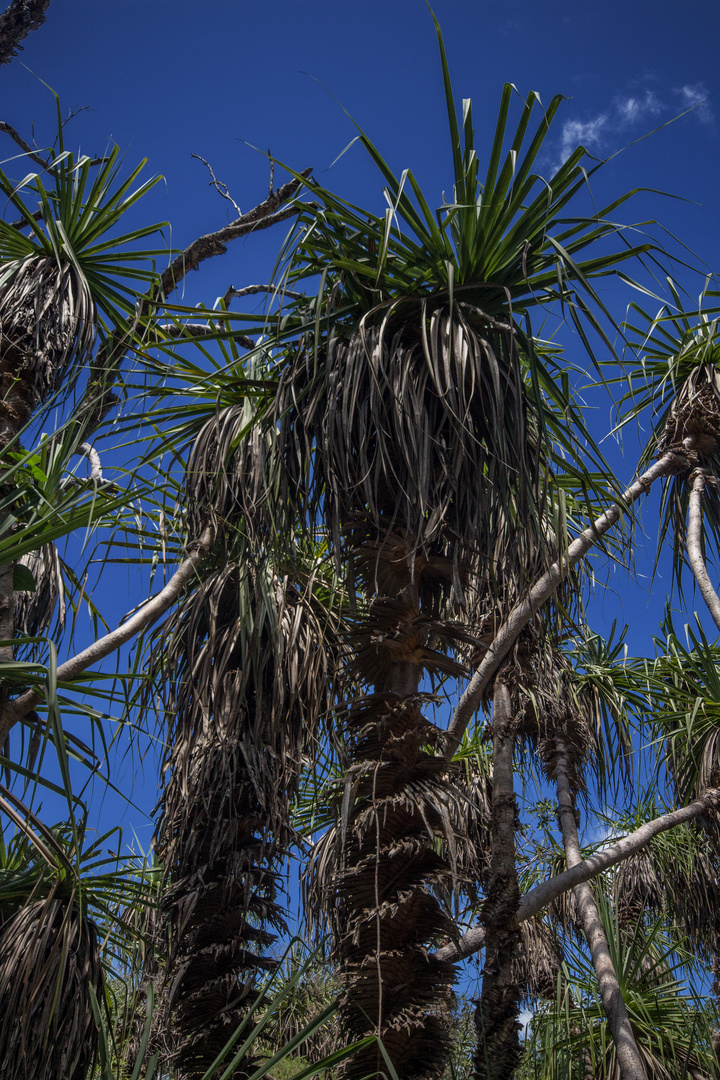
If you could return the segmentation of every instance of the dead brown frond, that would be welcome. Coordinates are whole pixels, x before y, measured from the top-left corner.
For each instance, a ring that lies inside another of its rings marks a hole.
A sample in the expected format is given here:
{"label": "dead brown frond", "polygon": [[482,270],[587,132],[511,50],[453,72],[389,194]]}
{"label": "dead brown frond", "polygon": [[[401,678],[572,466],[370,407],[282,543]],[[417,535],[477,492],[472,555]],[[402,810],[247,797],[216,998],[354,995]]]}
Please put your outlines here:
{"label": "dead brown frond", "polygon": [[86,286],[70,261],[59,265],[55,259],[33,255],[15,264],[4,266],[0,293],[0,439],[4,442],[26,424],[31,414],[57,387],[60,376],[70,368],[75,369],[90,357],[96,339],[97,313]]}
{"label": "dead brown frond", "polygon": [[564,957],[562,948],[555,928],[546,917],[536,916],[521,923],[522,946],[513,963],[513,977],[523,988],[524,994],[534,1000],[542,998],[554,1000],[557,988],[557,977],[561,970]]}
{"label": "dead brown frond", "polygon": [[15,622],[17,633],[29,636],[41,635],[48,631],[57,611],[57,625],[60,630],[64,624],[66,608],[65,601],[65,592],[60,557],[55,544],[46,544],[39,550],[22,557],[20,562],[29,569],[35,582],[35,591],[21,591],[16,593],[15,602]]}
{"label": "dead brown frond", "polygon": [[305,754],[312,752],[319,724],[333,702],[334,625],[315,596],[312,573],[299,584],[247,556],[242,562],[231,560],[210,573],[159,632],[153,664],[170,682],[169,777],[163,794],[156,847],[168,880],[162,906],[164,927],[159,936],[169,941],[163,1007],[171,1060],[189,1076],[202,1075],[257,997],[259,978],[277,964],[267,952],[277,933],[285,930],[284,913],[278,899],[282,858],[290,840],[289,805],[297,789]]}
{"label": "dead brown frond", "polygon": [[[447,560],[437,585],[458,604],[467,603],[458,567],[475,564],[488,589],[519,588],[532,578],[539,558],[545,562],[547,538],[542,522],[548,476],[534,422],[528,419],[527,390],[512,325],[491,320],[478,308],[458,301],[450,308],[445,297],[400,300],[366,315],[356,328],[335,327],[327,337],[300,341],[281,379],[275,408],[268,420],[264,445],[250,441],[232,464],[237,477],[249,478],[249,488],[240,492],[249,526],[257,537],[280,531],[283,512],[313,528],[321,517],[338,556],[347,549],[346,532],[362,518],[369,522],[381,547],[390,528],[409,538],[409,549],[427,559]],[[256,468],[258,450],[266,456],[262,469]],[[259,474],[265,478],[262,489],[256,485]],[[358,548],[355,534],[349,546]]]}
{"label": "dead brown frond", "polygon": [[74,900],[60,897],[54,889],[48,897],[27,903],[0,928],[0,1057],[3,1077],[9,1080],[85,1080],[96,1054],[97,1034],[89,988],[94,991],[97,1001],[103,1002],[103,979],[95,927]]}

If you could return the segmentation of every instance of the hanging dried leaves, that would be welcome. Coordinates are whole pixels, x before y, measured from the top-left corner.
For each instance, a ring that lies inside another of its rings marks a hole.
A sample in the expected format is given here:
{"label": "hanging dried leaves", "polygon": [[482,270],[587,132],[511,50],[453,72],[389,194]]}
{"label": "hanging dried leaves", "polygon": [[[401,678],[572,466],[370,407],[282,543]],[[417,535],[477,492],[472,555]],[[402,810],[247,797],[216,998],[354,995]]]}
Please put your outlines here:
{"label": "hanging dried leaves", "polygon": [[103,978],[95,927],[74,900],[59,896],[54,889],[48,897],[27,903],[0,928],[0,1056],[3,1080],[85,1080],[96,1054],[97,1034],[89,988],[93,990],[98,1001],[103,1001]]}
{"label": "hanging dried leaves", "polygon": [[[160,936],[169,942],[162,1012],[172,1062],[188,1077],[202,1076],[257,998],[259,977],[276,966],[267,950],[285,926],[279,895],[279,871],[289,838],[289,804],[297,788],[302,763],[332,698],[330,668],[333,658],[330,627],[313,598],[311,579],[304,584],[305,591],[248,557],[241,562],[231,561],[211,572],[162,629],[154,664],[170,678],[169,777],[162,800],[156,847],[167,877]],[[238,1075],[253,1069],[253,1061],[244,1061]]]}

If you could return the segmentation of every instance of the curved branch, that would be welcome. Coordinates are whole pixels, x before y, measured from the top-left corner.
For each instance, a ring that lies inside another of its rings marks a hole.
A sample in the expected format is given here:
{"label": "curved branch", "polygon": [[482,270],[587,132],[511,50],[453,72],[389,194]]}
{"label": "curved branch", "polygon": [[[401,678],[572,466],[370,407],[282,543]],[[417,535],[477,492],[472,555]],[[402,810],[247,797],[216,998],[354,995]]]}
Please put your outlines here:
{"label": "curved branch", "polygon": [[[213,529],[208,526],[194,546],[194,550],[183,562],[165,587],[119,627],[98,640],[75,656],[58,666],[56,676],[58,682],[72,680],[93,664],[104,658],[151,625],[170,608],[187,584],[195,577],[199,564],[208,552],[214,536]],[[36,707],[43,699],[42,690],[30,689],[8,703],[0,719],[0,746],[2,746],[13,725]]]}
{"label": "curved branch", "polygon": [[687,467],[687,459],[674,451],[665,454],[626,490],[620,500],[602,514],[569,545],[567,550],[532,587],[527,596],[514,607],[506,621],[500,628],[462,696],[448,729],[445,756],[450,759],[460,743],[468,723],[481,704],[488,686],[523,629],[553,594],[571,570],[642,494],[646,494],[655,480]]}
{"label": "curved branch", "polygon": [[[30,146],[10,124],[4,121],[0,121],[0,132],[7,134],[24,152],[26,155],[44,170],[50,169],[52,163],[41,156],[36,149]],[[41,214],[35,219],[40,220]]]}
{"label": "curved branch", "polygon": [[79,451],[83,453],[88,460],[90,467],[91,479],[100,482],[103,478],[102,473],[101,460],[98,453],[90,442],[84,442],[79,446]]}
{"label": "curved branch", "polygon": [[[720,804],[720,789],[709,789],[705,794],[685,807],[670,812],[642,825],[638,829],[572,867],[535,887],[523,896],[516,917],[521,922],[535,915],[566,891],[594,878],[643,848],[656,836],[677,826],[696,819],[709,810],[717,809]],[[485,935],[484,926],[471,928],[458,942],[444,946],[433,954],[437,959],[456,962],[469,957],[484,947]]]}
{"label": "curved branch", "polygon": [[[301,180],[293,179],[271,194],[260,204],[220,230],[204,235],[196,240],[178,256],[174,260],[161,276],[162,293],[166,297],[173,291],[188,272],[197,268],[203,260],[225,252],[227,242],[254,231],[267,228],[292,216],[300,211],[300,206],[287,207],[283,210],[277,209],[292,198],[301,187]],[[307,169],[299,175],[306,177],[310,175],[311,169]]]}
{"label": "curved branch", "polygon": [[702,534],[703,525],[702,500],[708,476],[703,468],[697,468],[693,474],[689,502],[688,521],[686,535],[686,548],[689,562],[701,593],[718,629],[720,629],[720,600],[710,580],[703,555]]}

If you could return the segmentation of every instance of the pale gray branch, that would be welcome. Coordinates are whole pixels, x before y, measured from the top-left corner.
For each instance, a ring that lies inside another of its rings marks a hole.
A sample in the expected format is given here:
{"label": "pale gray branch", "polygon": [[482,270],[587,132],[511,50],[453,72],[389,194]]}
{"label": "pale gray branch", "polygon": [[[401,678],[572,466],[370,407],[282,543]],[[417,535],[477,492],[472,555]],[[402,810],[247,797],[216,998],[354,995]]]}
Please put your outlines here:
{"label": "pale gray branch", "polygon": [[[200,155],[193,153],[190,156],[201,161],[207,168],[211,176],[210,186],[213,186],[221,196],[232,204],[239,218],[242,218],[242,212],[236,202],[230,195],[228,187],[224,182],[218,180],[215,175],[212,166]],[[272,195],[272,186],[269,193]]]}
{"label": "pale gray branch", "polygon": [[91,475],[91,479],[99,482],[103,479],[102,474],[101,461],[98,453],[89,442],[85,442],[80,445],[79,449],[87,458],[90,465]]}
{"label": "pale gray branch", "polygon": [[[181,339],[185,337],[192,337],[193,339],[214,338],[218,332],[210,323],[192,323],[176,324],[160,324],[159,329],[167,336],[174,339]],[[233,335],[233,340],[242,347],[249,350],[254,349],[256,344],[251,338],[245,335]]]}
{"label": "pale gray branch", "polygon": [[[208,526],[194,545],[194,550],[183,562],[165,587],[146,603],[120,626],[59,666],[56,673],[58,681],[70,681],[146,629],[168,610],[195,576],[200,563],[207,554],[215,532]],[[7,704],[0,719],[0,747],[4,741],[13,725],[39,704],[43,697],[42,691],[34,688],[27,691]]]}
{"label": "pale gray branch", "polygon": [[[634,1035],[602,921],[591,886],[588,882],[582,882],[574,890],[578,913],[594,967],[601,999],[615,1047],[622,1080],[647,1080],[645,1069]],[[575,811],[575,797],[569,781],[567,748],[563,739],[556,739],[555,775],[558,799],[558,816],[568,868],[579,865],[582,861]]]}
{"label": "pale gray branch", "polygon": [[300,300],[306,298],[306,294],[285,289],[269,284],[267,285],[259,284],[257,285],[249,286],[239,289],[230,286],[223,297],[224,303],[227,305],[231,299],[256,294],[263,292],[276,292],[282,298],[287,297]]}
{"label": "pale gray branch", "polygon": [[702,468],[698,468],[693,473],[691,490],[689,500],[688,522],[686,536],[686,548],[689,562],[701,593],[718,629],[720,629],[720,600],[710,580],[703,555],[702,534],[703,524],[702,501],[707,479],[706,473]]}
{"label": "pale gray branch", "polygon": [[[709,789],[704,795],[684,807],[661,816],[643,825],[638,829],[572,867],[535,887],[523,896],[516,917],[521,922],[535,915],[566,891],[594,878],[643,848],[656,836],[677,826],[696,819],[706,812],[717,808],[720,804],[720,789]],[[458,942],[444,946],[434,954],[439,960],[459,961],[475,953],[484,947],[485,931],[482,926],[471,928]]]}
{"label": "pale gray branch", "polygon": [[668,452],[629,487],[618,502],[603,513],[600,517],[569,545],[567,550],[532,587],[527,596],[514,607],[506,621],[499,630],[463,694],[457,707],[447,732],[446,757],[452,757],[463,736],[468,723],[481,704],[488,686],[521,632],[557,589],[569,572],[642,494],[647,493],[655,480],[687,467],[687,459],[674,452]]}

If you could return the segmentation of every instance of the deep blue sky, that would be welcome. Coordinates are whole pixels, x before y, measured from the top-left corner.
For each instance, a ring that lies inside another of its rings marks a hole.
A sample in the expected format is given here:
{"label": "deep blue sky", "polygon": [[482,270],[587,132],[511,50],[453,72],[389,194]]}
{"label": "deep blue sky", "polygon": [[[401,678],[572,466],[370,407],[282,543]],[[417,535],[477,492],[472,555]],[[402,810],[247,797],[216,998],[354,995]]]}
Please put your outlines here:
{"label": "deep blue sky", "polygon": [[[445,111],[435,32],[424,0],[305,0],[304,4],[181,0],[52,0],[45,25],[27,39],[20,58],[0,71],[3,92],[0,116],[27,136],[32,124],[40,146],[53,128],[53,102],[37,76],[59,92],[64,108],[87,107],[68,127],[67,143],[95,155],[112,139],[126,150],[129,165],[146,156],[149,170],[166,178],[145,204],[143,216],[172,223],[172,245],[181,246],[225,223],[232,208],[210,189],[204,165],[190,157],[193,152],[209,160],[243,211],[259,202],[267,191],[268,163],[247,142],[300,169],[311,165],[322,182],[350,199],[379,210],[382,202],[377,174],[356,146],[330,169],[330,165],[356,133],[338,101],[361,123],[397,171],[410,166],[435,202],[451,185]],[[720,108],[717,51],[720,11],[714,0],[690,0],[681,6],[649,0],[499,5],[440,0],[433,7],[442,25],[457,97],[472,97],[480,155],[492,132],[502,84],[513,81],[522,96],[535,89],[546,104],[557,92],[566,96],[545,166],[549,170],[578,141],[605,158],[705,98],[699,108],[621,153],[593,185],[598,202],[640,185],[672,193],[677,199],[643,194],[620,214],[624,222],[655,218],[716,270],[720,261]],[[210,303],[227,289],[267,280],[284,229],[242,240],[187,281],[185,299]],[[653,598],[618,574],[617,595],[596,598],[596,612],[601,624],[615,616],[634,621],[633,648],[646,650],[663,606],[666,579],[659,578]],[[110,622],[138,602],[136,577],[118,572],[113,587],[97,597]],[[635,472],[635,447],[629,440],[624,463],[611,447],[610,456],[625,479]],[[603,404],[592,424],[599,438],[611,427],[609,407]],[[654,549],[654,510],[646,512],[649,551]],[[610,291],[619,319],[629,294]],[[143,800],[152,803],[154,779],[149,769]],[[690,289],[700,289],[700,277],[687,278]],[[15,152],[5,139],[3,158]]]}

